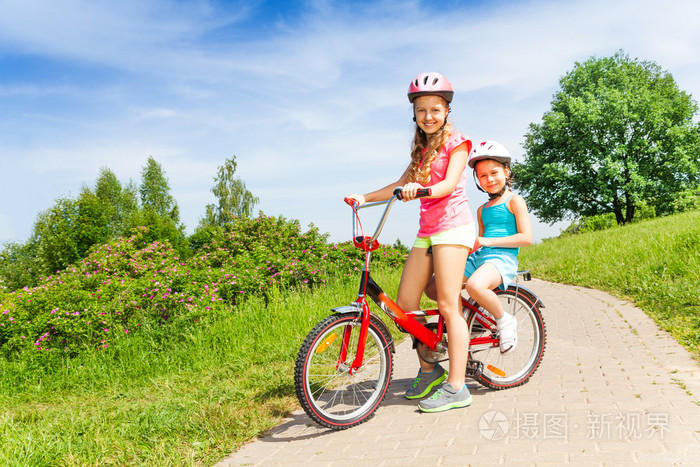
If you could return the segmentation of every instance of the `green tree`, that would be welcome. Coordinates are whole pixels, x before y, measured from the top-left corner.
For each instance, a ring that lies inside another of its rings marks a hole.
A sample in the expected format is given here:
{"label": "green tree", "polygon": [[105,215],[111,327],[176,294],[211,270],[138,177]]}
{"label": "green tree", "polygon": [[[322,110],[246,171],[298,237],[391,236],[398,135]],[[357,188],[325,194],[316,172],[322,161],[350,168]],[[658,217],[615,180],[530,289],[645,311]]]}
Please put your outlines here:
{"label": "green tree", "polygon": [[551,110],[545,113],[540,124],[531,124],[525,138],[525,162],[514,164],[515,186],[524,194],[532,211],[547,223],[569,218],[614,213],[617,224],[626,224],[633,220],[636,208],[643,200],[660,215],[671,212],[676,194],[697,187],[700,179],[700,166],[697,159],[700,146],[700,125],[693,120],[699,108],[690,95],[680,90],[671,75],[652,62],[634,60],[620,50],[613,57],[593,58],[578,64],[560,80],[561,89],[554,95]]}
{"label": "green tree", "polygon": [[110,239],[120,235],[126,235],[133,226],[134,228],[133,219],[138,211],[138,191],[134,184],[130,183],[124,186],[120,183],[115,174],[109,169],[104,167],[100,169],[100,174],[95,185],[94,193],[99,201],[103,206],[107,220]]}
{"label": "green tree", "polygon": [[62,269],[81,258],[79,248],[78,237],[80,233],[77,228],[80,223],[81,211],[77,200],[66,198],[59,198],[53,206],[47,210],[40,213],[35,221],[31,243],[36,245],[35,253],[40,265],[38,269],[40,274],[50,274]]}
{"label": "green tree", "polygon": [[184,230],[184,225],[180,223],[179,208],[175,200],[170,193],[170,185],[161,166],[153,157],[149,156],[147,164],[142,171],[142,178],[139,190],[141,198],[141,211],[134,221],[135,225],[145,226],[149,229],[148,240],[168,240],[179,253],[184,253],[188,247]]}
{"label": "green tree", "polygon": [[[110,231],[105,206],[90,189],[84,188],[78,199],[59,198],[51,208],[39,214],[35,223],[32,237],[27,247],[34,250],[35,255],[39,261],[39,266],[37,270],[40,275],[49,275],[61,270],[86,256],[93,245],[104,243],[110,239]],[[22,259],[27,255],[17,257]]]}
{"label": "green tree", "polygon": [[41,275],[40,266],[36,259],[37,245],[31,238],[29,241],[22,243],[11,242],[4,244],[0,254],[0,292],[5,291],[12,291],[20,289],[26,286],[32,286],[36,284]]}
{"label": "green tree", "polygon": [[214,178],[215,184],[211,190],[218,200],[218,205],[210,204],[206,206],[206,212],[204,217],[200,222],[200,227],[215,226],[222,226],[231,222],[236,217],[242,217],[249,218],[251,215],[255,206],[259,203],[259,199],[247,190],[245,183],[239,178],[234,177],[237,168],[236,155],[225,161],[224,165],[220,166],[217,174]]}
{"label": "green tree", "polygon": [[93,245],[102,244],[110,240],[112,228],[110,226],[110,220],[109,216],[110,206],[104,203],[88,188],[84,188],[77,201],[77,216],[73,229],[72,236],[76,244],[76,249],[78,257],[71,263],[76,261],[85,257]]}
{"label": "green tree", "polygon": [[170,185],[160,164],[150,155],[147,164],[142,171],[142,180],[139,191],[140,191],[142,209],[153,212],[162,217],[171,219],[175,223],[179,223],[179,209],[175,200],[170,194]]}
{"label": "green tree", "polygon": [[[52,207],[38,214],[30,239],[25,243],[8,243],[0,251],[0,289],[11,290],[36,285],[41,277],[51,275],[84,258],[97,245],[101,245],[121,235],[127,235],[133,227],[144,226],[149,229],[145,237],[148,241],[167,240],[180,253],[188,253],[188,246],[184,232],[184,227],[179,221],[179,211],[175,201],[169,192],[170,188],[161,166],[151,157],[142,173],[143,177],[140,191],[132,182],[122,185],[111,170],[103,167],[93,189],[84,185],[78,198],[59,198]],[[143,206],[139,208],[139,190]]]}
{"label": "green tree", "polygon": [[59,198],[52,207],[38,214],[30,239],[24,243],[12,243],[5,245],[0,253],[0,280],[5,289],[14,290],[27,286],[34,286],[42,276],[50,275],[82,259],[94,245],[104,243],[117,236],[128,232],[138,209],[138,201],[135,188],[131,185],[123,188],[112,172],[103,168],[94,189],[84,187],[77,199]]}

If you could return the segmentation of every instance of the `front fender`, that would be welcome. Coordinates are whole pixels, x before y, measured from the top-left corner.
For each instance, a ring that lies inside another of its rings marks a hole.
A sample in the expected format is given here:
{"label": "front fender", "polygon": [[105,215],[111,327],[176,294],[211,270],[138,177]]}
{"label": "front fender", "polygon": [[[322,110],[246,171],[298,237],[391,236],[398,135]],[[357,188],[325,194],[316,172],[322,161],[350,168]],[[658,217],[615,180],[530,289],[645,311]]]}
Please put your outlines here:
{"label": "front fender", "polygon": [[[390,349],[392,353],[395,353],[395,346],[393,337],[389,329],[382,319],[374,313],[370,312],[370,321],[374,324],[383,332],[390,344]],[[362,315],[362,305],[356,302],[349,305],[336,307],[331,309],[332,311],[340,314],[357,313],[358,320]]]}
{"label": "front fender", "polygon": [[342,314],[351,313],[355,313],[353,312],[361,313],[362,311],[362,305],[356,302],[353,302],[353,303],[349,305],[336,307],[331,309],[331,311]]}

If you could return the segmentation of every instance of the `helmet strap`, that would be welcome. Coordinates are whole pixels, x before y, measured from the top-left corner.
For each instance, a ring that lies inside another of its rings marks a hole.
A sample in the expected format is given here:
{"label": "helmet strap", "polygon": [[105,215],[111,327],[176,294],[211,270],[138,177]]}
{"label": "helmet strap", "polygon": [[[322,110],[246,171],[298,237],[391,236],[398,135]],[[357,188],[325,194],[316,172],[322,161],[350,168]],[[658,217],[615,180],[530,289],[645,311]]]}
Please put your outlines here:
{"label": "helmet strap", "polygon": [[480,185],[476,176],[476,172],[474,171],[471,173],[473,174],[473,178],[475,182],[475,184],[478,190],[482,192],[487,193]]}
{"label": "helmet strap", "polygon": [[449,103],[447,103],[447,109],[444,121],[439,131],[442,131],[445,127],[448,121],[448,118],[451,111],[451,108]]}
{"label": "helmet strap", "polygon": [[500,198],[503,194],[507,188],[507,185],[504,185],[501,190],[497,193],[488,193],[489,199],[490,200],[494,200]]}

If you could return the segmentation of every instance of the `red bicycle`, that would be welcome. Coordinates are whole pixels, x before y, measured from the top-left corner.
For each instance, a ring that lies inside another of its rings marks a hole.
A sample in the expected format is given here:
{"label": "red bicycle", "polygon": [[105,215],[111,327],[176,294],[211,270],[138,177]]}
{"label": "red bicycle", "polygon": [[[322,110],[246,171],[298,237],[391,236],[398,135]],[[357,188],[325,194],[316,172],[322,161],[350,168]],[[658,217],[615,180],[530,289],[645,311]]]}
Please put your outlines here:
{"label": "red bicycle", "polygon": [[[345,200],[353,209],[353,244],[365,252],[365,265],[361,273],[359,291],[356,301],[347,306],[332,308],[333,313],[317,324],[306,337],[298,353],[295,369],[295,390],[300,403],[308,415],[318,424],[336,430],[345,429],[359,424],[372,417],[387,393],[393,372],[394,340],[385,322],[369,310],[368,296],[402,331],[412,335],[420,358],[428,362],[435,363],[447,360],[447,337],[444,321],[437,309],[406,311],[401,309],[370,276],[371,253],[379,246],[378,239],[394,202],[401,197],[401,188],[397,188],[390,200],[356,207],[353,200]],[[518,345],[512,353],[503,356],[499,349],[499,336],[494,317],[462,292],[462,304],[470,335],[467,370],[468,375],[491,389],[504,389],[519,386],[527,382],[539,366],[545,350],[546,330],[540,309],[545,305],[532,291],[520,285],[520,279],[531,280],[529,272],[519,271],[519,279],[505,290],[495,290],[505,310],[518,320]],[[386,204],[375,233],[371,237],[362,235],[358,209]],[[438,317],[425,325],[415,318]],[[425,189],[421,196],[429,196],[429,189]],[[359,227],[361,235],[355,236]]]}

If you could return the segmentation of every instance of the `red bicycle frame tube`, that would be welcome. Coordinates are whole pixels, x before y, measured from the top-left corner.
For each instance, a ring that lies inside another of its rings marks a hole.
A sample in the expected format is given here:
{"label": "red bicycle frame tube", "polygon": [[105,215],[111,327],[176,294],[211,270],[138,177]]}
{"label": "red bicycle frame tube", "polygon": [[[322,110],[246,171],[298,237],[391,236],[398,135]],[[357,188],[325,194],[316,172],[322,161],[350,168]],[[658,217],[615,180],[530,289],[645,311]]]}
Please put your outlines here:
{"label": "red bicycle frame tube", "polygon": [[[499,340],[491,336],[487,336],[483,337],[471,338],[469,343],[470,347],[476,345],[491,344],[492,346],[496,346],[499,344]],[[494,328],[496,324],[495,320],[480,313],[476,313],[475,320],[485,328],[490,329]]]}
{"label": "red bicycle frame tube", "polygon": [[[370,317],[370,311],[369,306],[364,297],[358,297],[358,301],[362,306],[362,315],[360,332],[358,340],[357,351],[354,361],[348,371],[352,375],[362,366],[366,341],[366,339],[368,332]],[[345,333],[349,335],[348,328]],[[345,344],[349,345],[349,341]]]}
{"label": "red bicycle frame tube", "polygon": [[[362,319],[357,352],[355,360],[350,370],[351,374],[362,366],[365,345],[369,324],[370,309],[365,297],[365,293],[388,315],[393,319],[396,324],[407,331],[435,351],[442,338],[442,333],[440,328],[437,334],[433,332],[404,311],[392,300],[387,295],[383,290],[371,277],[368,271],[363,271],[357,303],[362,306]],[[344,360],[344,356],[341,356],[341,360]]]}
{"label": "red bicycle frame tube", "polygon": [[400,308],[394,301],[390,299],[380,286],[372,279],[368,271],[363,272],[363,281],[366,285],[367,295],[386,313],[401,327],[410,333],[432,349],[435,350],[441,339],[433,332],[428,329],[421,323],[417,321]]}

